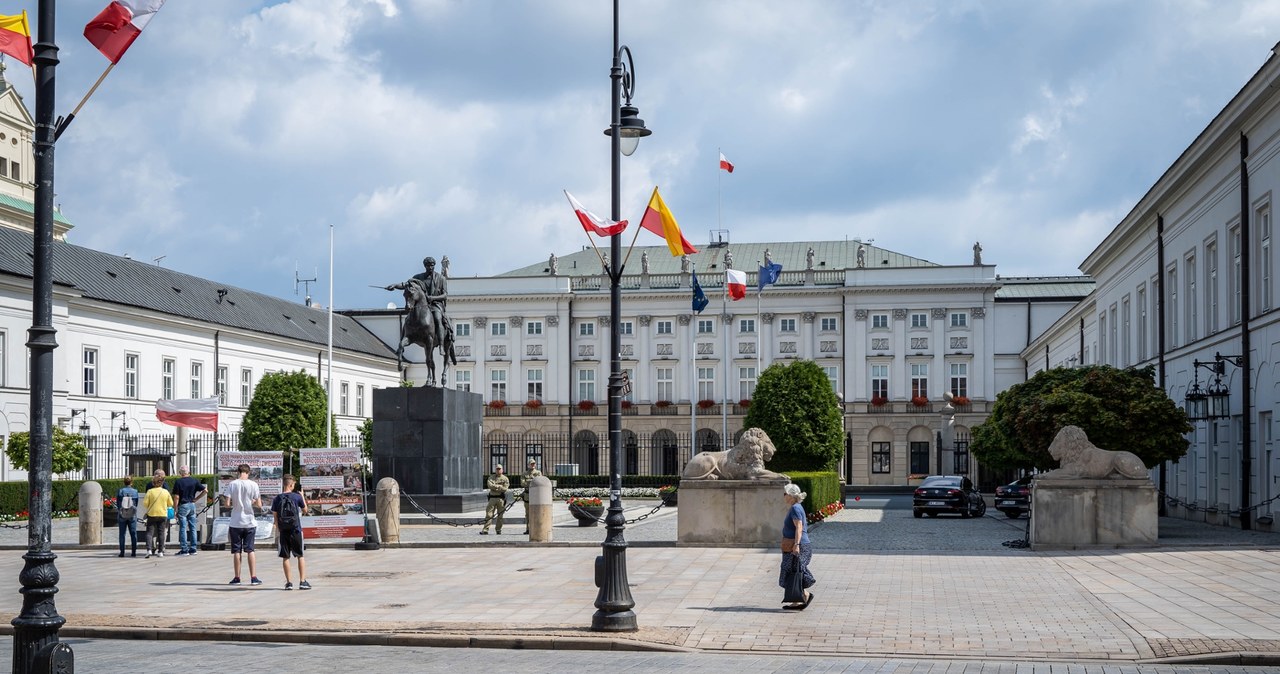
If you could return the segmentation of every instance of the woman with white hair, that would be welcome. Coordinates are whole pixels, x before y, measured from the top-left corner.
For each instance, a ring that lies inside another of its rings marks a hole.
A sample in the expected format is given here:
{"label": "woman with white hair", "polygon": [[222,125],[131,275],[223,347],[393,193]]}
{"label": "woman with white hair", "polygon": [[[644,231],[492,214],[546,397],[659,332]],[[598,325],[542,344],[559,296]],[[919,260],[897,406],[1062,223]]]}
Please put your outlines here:
{"label": "woman with white hair", "polygon": [[784,500],[787,504],[788,510],[783,524],[782,541],[782,556],[779,580],[779,585],[785,589],[788,572],[795,572],[797,563],[803,576],[803,586],[806,591],[803,602],[784,603],[783,608],[789,610],[804,610],[813,600],[814,594],[806,590],[816,582],[808,567],[812,553],[805,525],[806,516],[800,504],[807,496],[795,483],[788,483],[784,489]]}

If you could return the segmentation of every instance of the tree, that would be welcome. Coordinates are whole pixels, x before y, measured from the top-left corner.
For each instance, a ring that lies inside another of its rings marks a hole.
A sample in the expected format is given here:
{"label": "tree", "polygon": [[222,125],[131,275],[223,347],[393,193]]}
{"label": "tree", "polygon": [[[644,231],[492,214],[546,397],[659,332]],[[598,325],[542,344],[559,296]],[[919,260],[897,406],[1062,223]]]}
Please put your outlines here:
{"label": "tree", "polygon": [[[53,458],[52,467],[53,473],[62,473],[84,469],[87,462],[88,451],[82,440],[81,436],[67,432],[57,427],[53,427],[52,446]],[[28,470],[30,459],[29,455],[30,433],[25,431],[12,433],[6,452],[9,462],[18,470]]]}
{"label": "tree", "polygon": [[[322,386],[312,375],[299,371],[266,374],[258,384],[242,423],[239,446],[240,451],[281,451],[289,458],[296,458],[296,448],[324,448],[326,440],[325,424],[327,408],[326,392]],[[337,439],[336,425],[329,419],[332,438]]]}
{"label": "tree", "polygon": [[366,460],[371,460],[373,455],[372,449],[373,445],[373,419],[365,419],[359,429],[361,448],[361,456]]}
{"label": "tree", "polygon": [[1046,451],[1058,431],[1065,426],[1074,425],[1082,428],[1093,444],[1102,448],[1134,452],[1149,468],[1186,455],[1189,443],[1185,436],[1192,428],[1183,411],[1155,383],[1153,368],[1119,369],[1108,366],[1089,366],[1080,368],[1059,368],[1043,371],[999,394],[987,421],[973,429],[970,450],[979,462],[994,469],[1025,468],[1048,469],[1059,465]]}
{"label": "tree", "polygon": [[744,422],[746,428],[759,427],[767,433],[778,451],[767,467],[775,472],[796,471],[824,471],[832,469],[839,460],[844,445],[843,417],[840,402],[822,368],[812,361],[804,360],[790,364],[776,363],[764,370],[753,395]]}

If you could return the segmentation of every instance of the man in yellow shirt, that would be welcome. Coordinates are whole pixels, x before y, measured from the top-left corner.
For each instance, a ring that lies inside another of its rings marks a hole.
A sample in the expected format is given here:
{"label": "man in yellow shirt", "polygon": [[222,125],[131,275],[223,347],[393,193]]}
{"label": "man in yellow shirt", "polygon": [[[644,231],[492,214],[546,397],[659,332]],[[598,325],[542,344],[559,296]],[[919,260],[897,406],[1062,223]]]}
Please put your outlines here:
{"label": "man in yellow shirt", "polygon": [[164,471],[157,469],[152,480],[152,484],[143,498],[143,509],[146,514],[148,549],[147,559],[153,556],[163,557],[165,540],[170,510],[175,505],[171,494],[164,486]]}

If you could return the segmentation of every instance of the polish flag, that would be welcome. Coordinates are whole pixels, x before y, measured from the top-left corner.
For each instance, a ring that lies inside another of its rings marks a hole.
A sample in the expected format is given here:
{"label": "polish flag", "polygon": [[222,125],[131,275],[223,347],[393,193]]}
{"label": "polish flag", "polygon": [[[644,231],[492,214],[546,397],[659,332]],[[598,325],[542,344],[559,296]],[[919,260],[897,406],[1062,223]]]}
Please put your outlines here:
{"label": "polish flag", "polygon": [[746,273],[742,271],[727,268],[726,289],[731,300],[735,301],[743,299],[746,294]]}
{"label": "polish flag", "polygon": [[115,65],[157,11],[164,4],[165,0],[114,0],[84,27],[84,37]]}
{"label": "polish flag", "polygon": [[156,416],[159,421],[168,425],[185,427],[208,431],[218,431],[218,397],[196,399],[156,400]]}
{"label": "polish flag", "polygon": [[734,165],[728,161],[724,154],[720,152],[719,157],[719,168],[725,170],[731,174],[734,170]]}
{"label": "polish flag", "polygon": [[622,233],[628,225],[628,221],[624,220],[617,222],[604,220],[587,210],[566,190],[564,192],[575,212],[584,229],[603,237]]}

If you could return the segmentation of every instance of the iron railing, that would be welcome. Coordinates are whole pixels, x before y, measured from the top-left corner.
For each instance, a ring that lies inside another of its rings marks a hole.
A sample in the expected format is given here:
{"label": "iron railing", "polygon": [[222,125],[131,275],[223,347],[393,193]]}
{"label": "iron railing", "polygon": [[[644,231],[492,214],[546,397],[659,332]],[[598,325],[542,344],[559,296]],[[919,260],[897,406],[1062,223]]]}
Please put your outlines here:
{"label": "iron railing", "polygon": [[[82,435],[89,454],[84,470],[60,475],[63,479],[109,479],[126,477],[138,459],[170,458],[171,473],[176,471],[177,440],[175,433],[131,434],[117,434]],[[187,464],[193,474],[209,474],[215,472],[215,451],[239,451],[239,433],[211,433],[191,432],[187,438]],[[360,447],[360,434],[340,434],[334,438],[337,447]]]}

